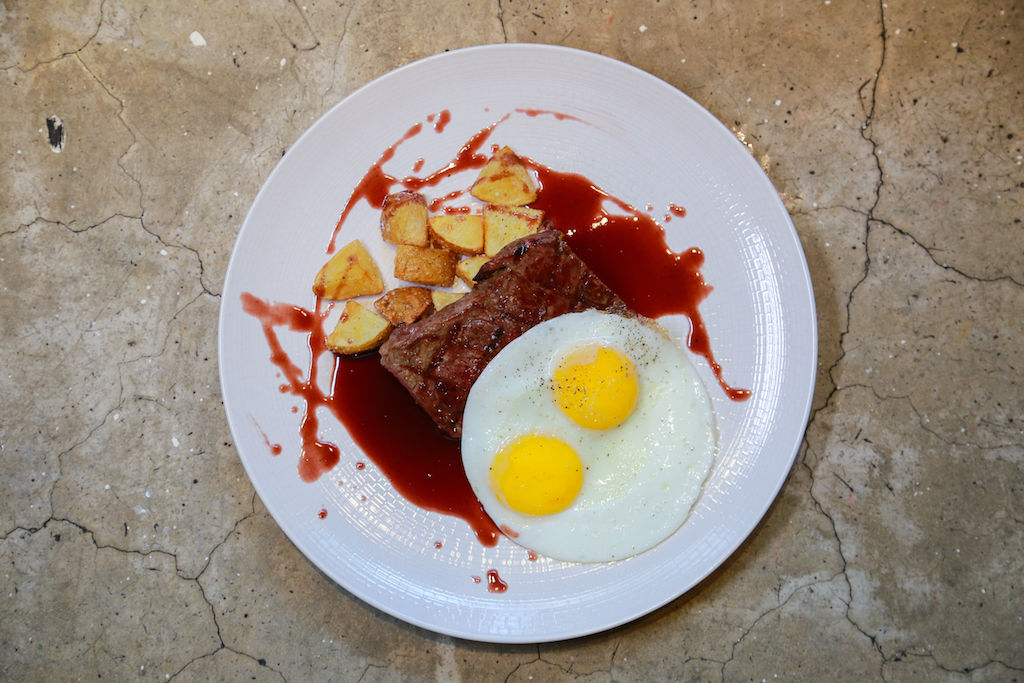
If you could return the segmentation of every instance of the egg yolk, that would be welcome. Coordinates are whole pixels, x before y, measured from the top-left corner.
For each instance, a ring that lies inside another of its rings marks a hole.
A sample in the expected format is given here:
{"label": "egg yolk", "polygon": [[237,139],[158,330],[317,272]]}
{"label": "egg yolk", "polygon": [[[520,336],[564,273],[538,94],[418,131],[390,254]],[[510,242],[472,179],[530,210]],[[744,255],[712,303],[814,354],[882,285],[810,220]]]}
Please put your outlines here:
{"label": "egg yolk", "polygon": [[574,450],[568,445],[554,437],[532,434],[519,438],[505,446],[495,457],[490,468],[491,485],[498,499],[509,508],[521,513],[533,515],[549,515],[565,509],[577,496],[582,486],[583,478],[583,464]]}
{"label": "egg yolk", "polygon": [[636,368],[627,356],[613,348],[589,346],[572,352],[563,358],[554,372],[553,390],[555,401],[570,419],[582,427],[597,430],[605,430],[620,425],[634,410],[638,394],[638,381]]}

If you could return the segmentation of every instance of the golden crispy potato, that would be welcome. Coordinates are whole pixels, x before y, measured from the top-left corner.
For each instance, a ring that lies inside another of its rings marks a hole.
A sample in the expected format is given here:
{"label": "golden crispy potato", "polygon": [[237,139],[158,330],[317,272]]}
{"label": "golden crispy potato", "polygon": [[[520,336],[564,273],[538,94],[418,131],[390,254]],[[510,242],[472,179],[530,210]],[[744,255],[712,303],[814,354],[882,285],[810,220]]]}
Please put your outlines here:
{"label": "golden crispy potato", "polygon": [[381,215],[381,231],[384,241],[393,244],[408,244],[424,247],[428,242],[427,222],[428,212],[425,198],[421,194],[410,191],[402,191],[388,195],[384,200]]}
{"label": "golden crispy potato", "polygon": [[487,256],[492,257],[505,245],[517,239],[538,232],[543,219],[543,211],[527,207],[498,206],[493,204],[485,206],[483,210],[484,232],[485,241],[484,252]]}
{"label": "golden crispy potato", "polygon": [[511,148],[505,146],[496,152],[483,168],[470,191],[473,196],[486,202],[506,206],[523,206],[536,200],[536,184],[524,164]]}
{"label": "golden crispy potato", "polygon": [[313,291],[319,297],[329,300],[340,300],[354,297],[381,293],[384,288],[381,273],[372,257],[359,240],[354,240],[343,247],[319,270],[313,285]]}
{"label": "golden crispy potato", "polygon": [[432,306],[431,290],[421,287],[400,287],[388,291],[380,298],[374,302],[375,309],[393,325],[399,325],[412,323],[429,312]]}
{"label": "golden crispy potato", "polygon": [[464,282],[471,287],[475,285],[474,278],[481,266],[489,260],[489,257],[485,255],[466,257],[456,264],[456,275]]}
{"label": "golden crispy potato", "polygon": [[484,237],[483,217],[479,214],[443,214],[432,216],[428,220],[428,229],[435,246],[439,246],[450,250],[458,254],[471,255],[482,253]]}
{"label": "golden crispy potato", "polygon": [[353,300],[346,301],[344,312],[326,341],[327,347],[336,353],[348,355],[371,350],[381,345],[393,328],[389,321]]}
{"label": "golden crispy potato", "polygon": [[463,297],[465,293],[463,292],[451,292],[439,290],[430,290],[433,306],[435,310],[439,310]]}
{"label": "golden crispy potato", "polygon": [[455,273],[455,266],[458,256],[449,250],[426,247],[420,247],[409,245],[398,245],[396,253],[394,268],[394,274],[396,278],[420,284],[449,287],[454,283]]}

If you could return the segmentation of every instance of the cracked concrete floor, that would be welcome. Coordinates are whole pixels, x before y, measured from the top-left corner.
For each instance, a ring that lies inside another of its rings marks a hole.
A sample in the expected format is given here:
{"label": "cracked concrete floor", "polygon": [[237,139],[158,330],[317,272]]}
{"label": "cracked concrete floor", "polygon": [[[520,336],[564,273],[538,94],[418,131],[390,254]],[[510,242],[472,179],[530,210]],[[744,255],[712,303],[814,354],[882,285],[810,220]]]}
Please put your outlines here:
{"label": "cracked concrete floor", "polygon": [[[1022,469],[1024,258],[1024,9],[1018,2],[720,2],[319,2],[150,4],[131,0],[41,2],[0,2],[0,149],[8,164],[0,179],[0,566],[0,671],[7,680],[98,678],[309,680],[769,680],[1004,681],[1024,679],[1024,475]],[[739,552],[697,590],[633,624],[582,640],[538,646],[486,646],[433,635],[378,613],[324,578],[286,541],[255,495],[235,454],[219,396],[215,335],[223,274],[244,213],[275,162],[309,124],[350,91],[397,66],[449,48],[504,41],[561,43],[625,60],[681,88],[745,138],[790,210],[811,264],[820,326],[819,374],[810,425],[795,467],[773,510]]]}

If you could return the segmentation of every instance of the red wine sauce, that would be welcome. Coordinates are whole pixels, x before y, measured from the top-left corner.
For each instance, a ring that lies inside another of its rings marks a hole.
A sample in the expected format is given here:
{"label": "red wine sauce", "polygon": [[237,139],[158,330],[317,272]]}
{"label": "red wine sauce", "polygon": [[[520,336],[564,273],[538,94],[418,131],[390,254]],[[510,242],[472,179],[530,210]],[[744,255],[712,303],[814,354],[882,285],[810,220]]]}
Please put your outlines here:
{"label": "red wine sauce", "polygon": [[[321,312],[319,302],[316,311],[312,312],[297,306],[280,303],[272,304],[247,293],[242,293],[241,298],[244,311],[260,320],[266,338],[271,351],[270,359],[279,369],[286,380],[281,389],[304,400],[305,410],[300,429],[302,447],[298,467],[299,474],[303,481],[311,482],[338,464],[340,453],[336,445],[318,440],[319,420],[316,413],[317,408],[326,404],[326,398],[317,385],[317,364],[315,360],[326,351],[325,338],[322,328],[323,320],[329,310]],[[303,371],[291,360],[279,341],[276,330],[280,326],[287,326],[289,330],[306,334],[311,361],[308,378],[303,376]]]}
{"label": "red wine sauce", "polygon": [[[467,522],[483,545],[494,546],[500,534],[474,495],[464,472],[458,442],[445,437],[393,376],[382,367],[376,353],[357,357],[335,356],[331,393],[326,395],[317,383],[318,358],[327,352],[322,322],[327,313],[313,312],[287,304],[272,304],[246,293],[242,294],[243,310],[260,320],[271,351],[271,359],[286,380],[285,389],[305,400],[306,410],[300,427],[301,447],[298,470],[303,481],[312,482],[335,466],[341,457],[337,446],[319,440],[317,408],[326,407],[344,425],[355,442],[385,474],[401,496],[421,508],[459,517]],[[282,349],[276,330],[280,326],[307,334],[310,352],[309,377],[305,376]]]}
{"label": "red wine sauce", "polygon": [[[403,143],[419,134],[423,128],[422,123],[418,123],[409,128],[401,138],[386,149],[379,159],[369,169],[350,195],[335,227],[327,248],[327,253],[333,253],[337,236],[355,205],[361,200],[365,200],[373,208],[382,209],[384,198],[400,185],[409,190],[417,190],[430,186],[435,186],[445,178],[465,170],[482,167],[489,158],[478,151],[496,127],[509,118],[510,114],[506,115],[489,126],[482,129],[466,142],[453,159],[439,169],[423,177],[410,176],[399,179],[383,171],[383,165],[392,159],[398,147]],[[446,109],[441,115],[435,125],[436,132],[441,132],[450,120],[450,114]]]}
{"label": "red wine sauce", "polygon": [[328,407],[345,426],[355,442],[373,461],[405,499],[421,508],[459,517],[469,523],[483,546],[494,546],[497,542],[499,532],[474,495],[464,471],[458,442],[444,436],[429,417],[413,400],[407,391],[380,363],[376,353],[357,357],[336,356],[332,394],[328,399]]}
{"label": "red wine sauce", "polygon": [[[462,467],[458,443],[445,437],[372,353],[359,357],[335,356],[330,394],[323,393],[317,382],[318,359],[327,351],[323,322],[330,310],[318,299],[314,311],[283,303],[270,303],[247,293],[241,294],[243,310],[259,319],[272,354],[270,358],[285,379],[280,389],[301,398],[306,405],[300,429],[301,444],[298,471],[303,481],[313,482],[336,465],[341,455],[337,446],[319,440],[317,408],[327,408],[343,423],[356,443],[384,473],[403,497],[419,507],[463,518],[484,546],[495,546],[500,532],[476,500]],[[720,365],[715,361],[698,306],[711,290],[699,272],[705,256],[697,247],[676,254],[668,248],[662,228],[649,216],[603,191],[582,175],[558,172],[526,159],[539,176],[538,198],[531,206],[542,210],[555,228],[563,232],[575,252],[633,309],[649,318],[672,314],[685,314],[692,323],[686,346],[707,360],[726,394],[733,400],[747,400],[751,392],[726,385]],[[512,115],[508,114],[471,137],[449,163],[425,176],[398,179],[382,170],[401,144],[422,132],[422,124],[415,124],[372,165],[350,195],[330,239],[327,252],[333,252],[337,236],[354,206],[362,199],[376,209],[397,186],[414,190],[433,185],[454,174],[484,165],[488,158],[479,151],[496,127]],[[308,378],[283,350],[276,331],[280,326],[306,335],[309,352]],[[508,587],[493,569],[487,573],[488,591],[504,592]],[[451,119],[448,110],[428,118],[440,134]],[[528,116],[552,115],[561,120],[575,117],[544,110],[516,110]],[[434,212],[464,192],[457,190],[430,204]],[[675,216],[684,216],[686,210],[673,204],[668,208]],[[609,213],[609,204],[622,213]],[[423,167],[417,161],[415,173]]]}
{"label": "red wine sauce", "polygon": [[282,448],[281,444],[271,443],[268,436],[252,416],[250,418],[262,437],[271,454],[275,456],[280,454],[282,452]]}
{"label": "red wine sauce", "polygon": [[508,587],[507,583],[501,579],[496,569],[491,569],[486,572],[487,582],[487,591],[494,593],[503,593],[507,591]]}
{"label": "red wine sauce", "polygon": [[[686,344],[691,351],[705,358],[726,395],[734,401],[747,400],[750,390],[733,388],[725,382],[720,364],[715,361],[706,329],[698,305],[712,291],[699,271],[705,259],[702,251],[695,247],[680,253],[673,252],[666,244],[664,230],[649,216],[609,195],[582,175],[555,171],[542,165],[530,162],[540,181],[537,200],[530,205],[542,210],[555,228],[564,233],[574,252],[613,290],[635,311],[650,318],[671,314],[685,314],[692,324]],[[610,214],[606,207],[610,204],[618,207],[624,214]]]}

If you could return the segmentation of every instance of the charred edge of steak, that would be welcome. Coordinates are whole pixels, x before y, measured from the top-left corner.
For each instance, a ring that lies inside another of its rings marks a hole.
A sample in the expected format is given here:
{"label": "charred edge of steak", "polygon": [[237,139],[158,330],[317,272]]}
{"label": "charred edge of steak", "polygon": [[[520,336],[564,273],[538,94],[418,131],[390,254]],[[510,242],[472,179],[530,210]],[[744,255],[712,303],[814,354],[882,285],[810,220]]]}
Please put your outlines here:
{"label": "charred edge of steak", "polygon": [[629,316],[634,315],[619,297],[603,283],[569,247],[560,232],[546,230],[510,243],[479,269],[473,290],[457,301],[419,321],[396,329],[380,349],[381,362],[405,387],[417,403],[428,413],[443,432],[457,439],[461,435],[462,417],[470,388],[491,359],[510,342],[539,323],[566,313],[594,309],[605,310]]}

